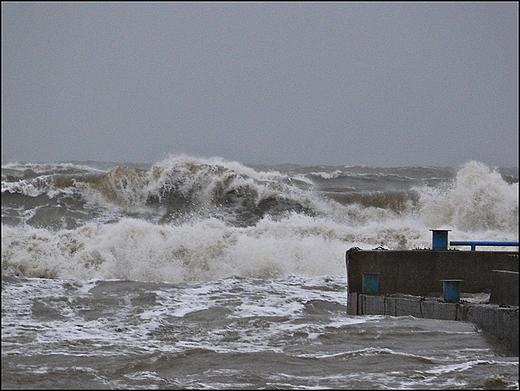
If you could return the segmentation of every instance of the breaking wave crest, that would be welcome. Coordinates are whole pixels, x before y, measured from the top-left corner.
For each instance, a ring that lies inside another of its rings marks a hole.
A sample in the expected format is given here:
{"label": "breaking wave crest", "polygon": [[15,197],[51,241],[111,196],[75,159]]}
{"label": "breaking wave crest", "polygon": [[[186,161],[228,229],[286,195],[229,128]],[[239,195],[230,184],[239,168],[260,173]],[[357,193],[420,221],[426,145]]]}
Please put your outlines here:
{"label": "breaking wave crest", "polygon": [[512,232],[518,235],[518,217],[519,213],[518,204],[518,183],[508,183],[497,171],[493,170],[481,163],[473,161],[468,163],[459,170],[454,181],[446,183],[438,187],[425,187],[419,190],[420,196],[419,208],[421,215],[425,222],[433,227],[447,226],[469,232],[490,231],[494,230]]}
{"label": "breaking wave crest", "polygon": [[470,162],[455,171],[413,167],[390,170],[341,167],[326,168],[304,167],[258,170],[218,158],[206,160],[177,155],[151,166],[113,165],[102,169],[85,165],[48,165],[42,168],[10,165],[2,167],[2,276],[87,279],[98,278],[181,282],[211,280],[233,276],[273,278],[294,274],[315,275],[336,275],[345,273],[344,254],[350,247],[401,249],[430,248],[431,229],[448,228],[456,240],[518,240],[518,180],[505,179],[503,175],[478,162]]}

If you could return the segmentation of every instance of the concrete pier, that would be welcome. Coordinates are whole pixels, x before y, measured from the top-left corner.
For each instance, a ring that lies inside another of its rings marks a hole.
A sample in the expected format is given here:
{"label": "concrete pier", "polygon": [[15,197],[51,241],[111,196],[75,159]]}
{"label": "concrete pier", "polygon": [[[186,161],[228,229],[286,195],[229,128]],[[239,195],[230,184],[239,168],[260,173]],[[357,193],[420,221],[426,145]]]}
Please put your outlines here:
{"label": "concrete pier", "polygon": [[[518,356],[519,333],[518,320],[518,271],[519,261],[518,252],[460,251],[417,250],[405,251],[377,250],[366,251],[351,249],[346,255],[348,298],[347,310],[350,315],[374,315],[411,316],[434,319],[466,321],[475,323],[477,327],[497,338],[513,355]],[[462,296],[459,302],[447,302],[443,297],[443,282],[447,280],[461,280],[460,285]],[[363,274],[379,276],[378,291],[365,292],[363,285]],[[484,301],[463,299],[469,294],[484,294],[488,299]]]}

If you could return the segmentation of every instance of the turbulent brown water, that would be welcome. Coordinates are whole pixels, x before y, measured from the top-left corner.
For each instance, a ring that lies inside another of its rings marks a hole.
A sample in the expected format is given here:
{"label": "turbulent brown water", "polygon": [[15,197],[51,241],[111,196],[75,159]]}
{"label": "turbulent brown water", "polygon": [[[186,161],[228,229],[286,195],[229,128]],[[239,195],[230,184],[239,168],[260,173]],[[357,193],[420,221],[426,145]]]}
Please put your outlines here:
{"label": "turbulent brown water", "polygon": [[432,228],[449,228],[452,240],[487,240],[518,241],[518,169],[502,168],[492,169],[475,161],[456,168],[409,167],[397,168],[305,166],[246,166],[217,158],[204,160],[178,155],[150,166],[92,162],[42,163],[10,163],[2,165],[2,388],[106,388],[285,389],[474,389],[497,388],[518,389],[518,357],[511,357],[495,340],[469,323],[382,316],[353,317],[347,315],[345,253],[350,247],[401,249],[430,248]]}

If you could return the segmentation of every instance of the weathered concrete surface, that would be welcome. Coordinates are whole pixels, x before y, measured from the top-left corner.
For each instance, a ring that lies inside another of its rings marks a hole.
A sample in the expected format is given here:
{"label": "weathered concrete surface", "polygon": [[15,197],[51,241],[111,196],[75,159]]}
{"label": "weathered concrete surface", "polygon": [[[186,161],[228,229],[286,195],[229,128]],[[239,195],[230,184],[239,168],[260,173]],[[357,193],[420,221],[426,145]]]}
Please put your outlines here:
{"label": "weathered concrete surface", "polygon": [[362,292],[362,273],[380,273],[380,294],[392,294],[401,293],[422,296],[426,296],[433,293],[442,293],[442,280],[451,279],[462,279],[461,292],[473,293],[491,291],[493,270],[519,271],[519,259],[518,252],[464,251],[448,250],[444,251],[432,250],[410,250],[402,251],[384,250],[352,251],[348,250],[346,257],[348,288],[349,292]]}
{"label": "weathered concrete surface", "polygon": [[420,318],[425,318],[445,320],[465,321],[474,323],[479,328],[492,335],[514,355],[519,356],[519,307],[502,307],[491,304],[467,303],[444,303],[441,298],[429,298],[406,295],[399,295],[391,296],[358,294],[352,291],[349,303],[348,314],[367,315],[412,316]]}
{"label": "weathered concrete surface", "polygon": [[519,273],[517,272],[506,270],[492,270],[492,277],[490,303],[497,304],[519,306]]}

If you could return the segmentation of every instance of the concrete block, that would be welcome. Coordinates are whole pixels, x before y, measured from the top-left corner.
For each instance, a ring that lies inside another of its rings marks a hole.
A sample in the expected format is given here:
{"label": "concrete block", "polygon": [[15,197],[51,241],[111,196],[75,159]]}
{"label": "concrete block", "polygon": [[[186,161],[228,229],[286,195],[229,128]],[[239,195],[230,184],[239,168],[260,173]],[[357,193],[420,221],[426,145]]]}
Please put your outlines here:
{"label": "concrete block", "polygon": [[519,273],[514,271],[504,270],[493,270],[491,274],[491,290],[490,303],[502,305],[506,305],[519,306]]}
{"label": "concrete block", "polygon": [[499,308],[501,307],[495,309],[495,318],[496,322],[492,328],[485,330],[493,335],[510,350],[518,355],[518,311],[510,308]]}
{"label": "concrete block", "polygon": [[442,313],[442,308],[440,307],[440,303],[437,301],[429,300],[425,300],[421,302],[421,310],[422,316],[423,318],[438,319],[445,318],[445,317]]}
{"label": "concrete block", "polygon": [[348,292],[347,310],[347,314],[350,315],[358,315],[357,300],[358,300],[357,295],[358,297],[357,292],[350,292],[349,294]]}
{"label": "concrete block", "polygon": [[385,309],[384,314],[387,315],[392,316],[396,316],[396,305],[397,299],[393,297],[386,297],[385,300]]}
{"label": "concrete block", "polygon": [[487,306],[482,308],[482,329],[487,330],[492,330],[496,329],[499,322],[499,318],[498,313],[494,307],[495,306]]}
{"label": "concrete block", "polygon": [[385,310],[385,304],[384,297],[380,295],[362,295],[363,299],[363,308],[364,314],[369,315],[379,315],[384,314]]}
{"label": "concrete block", "polygon": [[438,319],[447,320],[456,320],[457,318],[457,313],[459,305],[458,303],[449,303],[439,302],[438,305],[440,314]]}
{"label": "concrete block", "polygon": [[518,307],[506,308],[502,308],[495,305],[485,304],[477,304],[473,305],[465,305],[464,311],[461,312],[463,316],[461,320],[474,323],[477,327],[492,335],[515,355],[518,356],[519,350],[518,346],[519,340],[518,311]]}
{"label": "concrete block", "polygon": [[519,355],[519,313],[518,308],[515,310],[511,310],[509,314],[509,327],[508,325],[509,334],[507,337],[508,339],[506,345],[511,352],[517,356]]}
{"label": "concrete block", "polygon": [[411,299],[403,298],[396,301],[396,316],[407,316],[422,317],[421,311],[421,307],[418,299]]}

